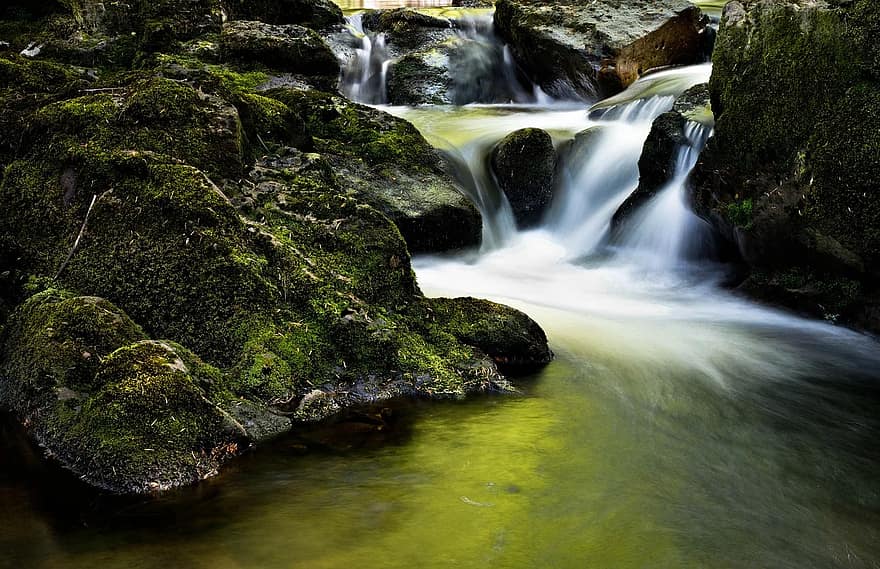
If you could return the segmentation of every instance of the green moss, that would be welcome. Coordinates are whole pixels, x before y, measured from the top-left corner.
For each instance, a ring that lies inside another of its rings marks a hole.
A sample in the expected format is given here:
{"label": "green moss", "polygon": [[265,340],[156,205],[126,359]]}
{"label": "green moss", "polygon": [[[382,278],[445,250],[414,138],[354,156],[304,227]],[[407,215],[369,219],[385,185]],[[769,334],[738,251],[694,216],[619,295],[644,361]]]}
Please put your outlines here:
{"label": "green moss", "polygon": [[64,388],[69,390],[90,392],[94,387],[92,380],[102,359],[120,346],[146,338],[145,334],[127,315],[105,300],[99,298],[78,296],[54,289],[50,289],[33,296],[20,307],[11,318],[0,358],[0,377],[8,378],[2,385],[0,399],[6,407],[19,408],[35,405],[47,398],[54,398],[56,389]]}
{"label": "green moss", "polygon": [[130,150],[157,152],[189,163],[217,176],[239,176],[242,169],[242,138],[241,125],[235,108],[217,97],[199,93],[191,87],[169,79],[153,78],[120,88],[112,94],[93,94],[46,106],[34,116],[29,129],[30,147],[53,153],[56,159],[59,150],[71,157],[83,152],[84,147],[97,151]]}
{"label": "green moss", "polygon": [[737,226],[747,230],[752,228],[754,209],[754,204],[752,198],[748,198],[740,201],[728,204],[726,209],[727,219]]}
{"label": "green moss", "polygon": [[432,344],[447,345],[453,340],[473,347],[490,356],[505,373],[518,374],[529,373],[549,362],[554,357],[547,346],[546,337],[540,327],[526,315],[512,308],[481,299],[467,298],[450,299],[423,299],[411,307],[409,314],[412,319],[429,339]]}
{"label": "green moss", "polygon": [[372,109],[347,101],[340,96],[320,92],[289,89],[274,89],[265,94],[283,102],[298,113],[305,120],[309,130],[318,141],[318,150],[338,154],[359,156],[372,165],[397,165],[417,171],[429,171],[436,167],[436,158],[429,145],[410,123],[383,113],[377,113]]}
{"label": "green moss", "polygon": [[244,93],[236,98],[236,105],[239,111],[251,151],[256,156],[282,146],[295,147],[304,150],[309,150],[312,146],[312,142],[303,120],[286,105],[277,100],[250,93]]}
{"label": "green moss", "polygon": [[41,430],[42,439],[52,442],[53,451],[69,461],[69,467],[93,484],[118,491],[139,492],[164,489],[203,478],[215,472],[220,463],[238,452],[241,430],[237,431],[228,415],[208,400],[201,383],[210,382],[216,373],[180,346],[165,342],[144,341],[118,349],[106,358],[95,377],[95,383],[104,386],[82,404],[75,407],[64,401],[56,403],[53,417]]}

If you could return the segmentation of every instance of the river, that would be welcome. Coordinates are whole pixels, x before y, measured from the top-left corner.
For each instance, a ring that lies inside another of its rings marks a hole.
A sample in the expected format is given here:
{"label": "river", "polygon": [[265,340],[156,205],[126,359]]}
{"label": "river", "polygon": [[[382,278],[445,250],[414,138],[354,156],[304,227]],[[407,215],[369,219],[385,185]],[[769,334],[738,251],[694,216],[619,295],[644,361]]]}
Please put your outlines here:
{"label": "river", "polygon": [[[524,309],[545,328],[557,359],[537,375],[518,381],[522,394],[395,406],[390,430],[330,441],[307,453],[301,440],[284,439],[233,462],[214,480],[152,500],[118,500],[92,495],[36,459],[11,426],[0,449],[0,567],[19,568],[413,568],[782,568],[880,568],[880,357],[875,339],[823,322],[806,320],[745,301],[722,288],[726,267],[693,260],[707,236],[682,199],[688,172],[712,128],[692,129],[688,147],[680,149],[675,179],[616,238],[609,233],[610,217],[638,181],[636,162],[653,117],[671,106],[675,94],[709,77],[709,64],[652,75],[617,99],[614,112],[587,113],[588,104],[535,97],[528,103],[385,109],[409,120],[456,163],[464,187],[482,207],[487,226],[481,250],[413,260],[421,287],[428,295],[481,296]],[[588,127],[602,130],[567,168],[561,196],[538,229],[518,232],[485,170],[486,152],[507,133],[529,125],[546,129],[560,147]]]}

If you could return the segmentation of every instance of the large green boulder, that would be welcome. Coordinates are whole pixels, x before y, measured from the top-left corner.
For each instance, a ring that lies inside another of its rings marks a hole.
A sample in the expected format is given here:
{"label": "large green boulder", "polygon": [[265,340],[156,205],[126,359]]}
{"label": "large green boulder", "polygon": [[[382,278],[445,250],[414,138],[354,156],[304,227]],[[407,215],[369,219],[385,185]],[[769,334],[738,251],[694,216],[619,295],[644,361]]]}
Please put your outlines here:
{"label": "large green boulder", "polygon": [[116,492],[141,492],[165,489],[198,480],[215,473],[221,463],[239,451],[247,436],[244,428],[208,398],[217,395],[219,371],[203,363],[189,351],[173,343],[148,341],[143,331],[126,314],[104,299],[74,295],[51,289],[30,298],[12,315],[0,353],[0,405],[18,415],[31,433],[54,459],[92,485]]}
{"label": "large green boulder", "polygon": [[241,64],[258,65],[281,71],[310,76],[326,77],[325,83],[335,82],[339,74],[339,62],[319,34],[308,28],[294,24],[276,25],[255,21],[231,21],[224,25],[220,41],[221,52],[224,60]]}
{"label": "large green boulder", "polygon": [[[37,76],[15,87],[35,98],[33,108],[13,116],[21,128],[0,184],[0,391],[0,404],[15,415],[50,455],[91,484],[117,492],[147,492],[189,483],[214,474],[227,459],[250,445],[349,408],[397,397],[462,397],[470,393],[512,389],[504,375],[535,369],[519,362],[546,363],[549,353],[544,335],[528,317],[510,309],[465,301],[428,300],[421,295],[411,268],[405,215],[393,220],[387,214],[413,207],[415,223],[457,226],[443,217],[450,209],[468,216],[467,239],[479,231],[479,218],[442,171],[439,157],[411,125],[375,110],[348,103],[334,95],[296,88],[256,92],[267,76],[258,70],[245,73],[175,55],[156,57],[153,71],[118,74],[94,91],[55,91]],[[49,78],[69,76],[54,67],[12,59],[7,69],[44,71]],[[456,242],[440,233],[416,245],[441,248]]]}
{"label": "large green boulder", "polygon": [[481,230],[481,219],[475,207],[460,191],[450,175],[446,173],[440,156],[411,124],[379,110],[353,103],[340,96],[313,91],[278,89],[266,93],[285,103],[303,117],[316,141],[318,150],[327,154],[337,176],[362,199],[389,217],[398,227],[406,240],[411,253],[444,251],[479,245]]}
{"label": "large green boulder", "polygon": [[754,296],[828,318],[880,329],[880,321],[872,307],[877,303],[877,263],[880,258],[880,167],[876,158],[880,145],[880,74],[877,44],[866,39],[875,33],[880,19],[880,5],[870,0],[816,2],[754,0],[727,4],[719,32],[710,87],[717,128],[695,172],[695,205],[727,238],[749,269],[749,277],[741,289]]}

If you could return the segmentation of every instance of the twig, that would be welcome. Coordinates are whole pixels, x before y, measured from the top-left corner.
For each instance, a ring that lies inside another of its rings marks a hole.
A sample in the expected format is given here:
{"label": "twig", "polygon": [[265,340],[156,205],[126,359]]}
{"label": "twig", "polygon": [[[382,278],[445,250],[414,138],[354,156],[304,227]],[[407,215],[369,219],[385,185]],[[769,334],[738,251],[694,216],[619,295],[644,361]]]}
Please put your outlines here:
{"label": "twig", "polygon": [[55,275],[54,280],[57,280],[71,259],[78,246],[85,231],[90,214],[98,198],[98,194],[94,194],[77,237],[73,245],[66,258]]}
{"label": "twig", "polygon": [[258,140],[263,147],[266,152],[269,153],[271,152],[259,134],[256,135]]}
{"label": "twig", "polygon": [[84,93],[95,93],[99,92],[118,91],[122,91],[126,89],[125,87],[109,87],[105,88],[98,88],[84,89],[80,89],[79,92]]}

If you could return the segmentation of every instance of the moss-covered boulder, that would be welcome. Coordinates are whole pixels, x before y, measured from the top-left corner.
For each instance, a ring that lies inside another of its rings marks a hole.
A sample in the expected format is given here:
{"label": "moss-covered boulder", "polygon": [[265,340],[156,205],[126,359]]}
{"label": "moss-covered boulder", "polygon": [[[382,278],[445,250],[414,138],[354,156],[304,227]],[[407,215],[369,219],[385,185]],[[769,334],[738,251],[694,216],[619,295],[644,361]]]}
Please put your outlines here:
{"label": "moss-covered boulder", "polygon": [[[738,251],[753,275],[743,289],[754,295],[766,285],[774,289],[773,298],[795,308],[847,322],[866,322],[863,311],[876,295],[876,267],[880,250],[880,201],[877,197],[880,177],[876,155],[880,145],[880,73],[875,42],[865,41],[880,20],[880,5],[869,0],[818,3],[789,0],[781,2],[756,1],[728,3],[721,23],[710,85],[716,130],[695,172],[695,204]],[[875,318],[866,324],[876,331],[880,326]]]}
{"label": "moss-covered boulder", "polygon": [[427,44],[448,39],[453,31],[454,23],[446,19],[433,17],[407,8],[400,8],[391,10],[377,10],[369,12],[363,15],[362,22],[364,29],[374,33],[380,33],[385,34],[388,40],[398,48],[406,50],[421,48]]}
{"label": "moss-covered boulder", "polygon": [[316,142],[316,148],[327,155],[336,175],[363,200],[384,213],[398,226],[412,252],[435,252],[477,245],[480,239],[481,223],[479,214],[472,203],[461,193],[453,180],[446,172],[441,158],[412,125],[379,110],[353,103],[339,96],[312,91],[277,89],[266,93],[285,103],[304,118]]}
{"label": "moss-covered boulder", "polygon": [[50,289],[29,299],[13,315],[4,337],[0,368],[0,405],[18,415],[49,455],[90,484],[116,492],[140,492],[160,490],[196,481],[215,473],[220,464],[239,451],[239,445],[246,444],[246,431],[208,398],[217,396],[219,372],[175,343],[147,341],[143,331],[120,310],[103,299],[77,296]]}
{"label": "moss-covered boulder", "polygon": [[224,25],[220,40],[220,47],[223,60],[240,64],[263,66],[281,71],[324,79],[321,83],[329,85],[335,83],[340,70],[338,61],[325,42],[314,30],[294,24],[276,25],[253,21],[231,21]]}
{"label": "moss-covered boulder", "polygon": [[463,343],[476,347],[489,356],[504,374],[515,376],[531,373],[552,361],[553,354],[547,346],[546,337],[542,329],[526,315],[512,308],[485,300],[470,298],[426,299],[414,306],[413,313],[429,334],[450,334]]}
{"label": "moss-covered boulder", "polygon": [[229,18],[233,20],[254,20],[272,24],[296,24],[305,26],[315,29],[322,29],[344,23],[343,13],[337,5],[329,0],[222,0],[223,5],[227,12]]}
{"label": "moss-covered boulder", "polygon": [[390,67],[387,82],[387,94],[389,105],[408,105],[412,106],[425,104],[440,105],[452,103],[452,79],[449,68],[450,62],[448,52],[434,48],[408,53],[394,61]]}
{"label": "moss-covered boulder", "polygon": [[523,228],[537,225],[551,202],[556,168],[556,154],[550,134],[540,129],[529,128],[513,132],[500,141],[494,149],[491,158],[492,171],[500,188],[507,197],[518,225]]}
{"label": "moss-covered boulder", "polygon": [[44,105],[69,97],[88,86],[89,78],[84,72],[49,62],[39,61],[13,54],[0,57],[0,168],[15,156],[21,146],[23,133],[32,113]]}
{"label": "moss-covered boulder", "polygon": [[470,393],[513,389],[498,369],[506,360],[538,361],[547,341],[528,317],[477,304],[429,326],[422,307],[433,304],[420,294],[410,263],[410,249],[436,251],[478,243],[480,218],[443,170],[441,159],[410,124],[294,81],[272,91],[260,90],[286,79],[257,59],[221,63],[223,38],[211,33],[173,44],[170,53],[150,51],[142,43],[137,70],[104,68],[90,74],[71,66],[12,57],[0,58],[4,122],[17,130],[3,137],[0,207],[0,405],[11,410],[49,454],[90,483],[117,492],[146,492],[189,483],[214,474],[224,461],[255,443],[356,405],[397,397],[462,397]]}
{"label": "moss-covered boulder", "polygon": [[671,65],[696,63],[706,57],[707,29],[708,21],[697,8],[685,0],[604,0],[589,2],[570,0],[547,2],[522,2],[518,0],[500,0],[496,3],[495,22],[499,34],[510,46],[515,57],[530,78],[548,93],[556,96],[595,99],[620,91],[650,69]]}

